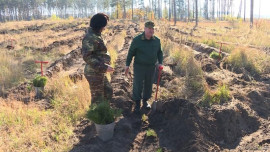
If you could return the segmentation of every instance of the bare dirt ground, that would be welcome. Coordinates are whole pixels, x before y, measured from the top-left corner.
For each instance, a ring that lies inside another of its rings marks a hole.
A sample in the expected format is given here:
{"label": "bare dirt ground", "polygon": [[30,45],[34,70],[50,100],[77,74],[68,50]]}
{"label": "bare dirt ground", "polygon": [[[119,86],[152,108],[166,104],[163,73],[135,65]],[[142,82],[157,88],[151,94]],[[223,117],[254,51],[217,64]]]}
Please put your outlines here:
{"label": "bare dirt ground", "polygon": [[[74,146],[71,152],[83,152],[85,151],[102,152],[106,151],[111,152],[141,151],[146,152],[161,150],[165,152],[174,151],[242,151],[270,151],[270,74],[265,74],[258,78],[254,78],[244,71],[237,73],[227,67],[223,61],[218,62],[210,58],[209,55],[215,49],[202,44],[190,43],[182,44],[174,38],[170,39],[178,45],[184,45],[194,52],[195,59],[200,62],[207,83],[214,88],[218,82],[224,81],[228,84],[232,97],[231,101],[220,105],[214,105],[211,107],[201,107],[197,103],[190,99],[172,98],[162,99],[163,105],[161,112],[142,112],[147,115],[147,120],[142,120],[142,116],[133,114],[133,103],[131,99],[131,84],[125,80],[124,73],[125,61],[128,49],[133,37],[138,34],[139,24],[131,23],[127,25],[121,24],[113,27],[112,32],[107,34],[105,40],[108,44],[114,41],[113,37],[122,31],[126,31],[125,42],[120,46],[124,46],[118,52],[118,57],[116,62],[115,72],[113,73],[111,82],[114,90],[113,100],[111,102],[112,106],[123,109],[123,115],[117,120],[113,139],[106,142],[101,141],[96,135],[94,124],[83,118],[79,124],[75,128]],[[47,69],[46,76],[51,77],[57,74],[67,75],[75,81],[83,79],[83,71],[84,63],[81,57],[80,50],[80,46],[51,64]],[[27,82],[15,88],[7,94],[7,98],[14,98],[27,102],[31,101],[31,95],[27,90]],[[161,88],[170,91],[177,85],[175,82],[176,77],[172,72],[164,71],[162,77]],[[157,133],[156,137],[145,135],[149,127]],[[49,100],[45,98],[41,100],[35,98],[43,105],[49,106]],[[68,45],[70,40],[65,40],[64,42],[58,41],[57,45]],[[57,44],[50,44],[46,48],[50,50]],[[164,66],[168,68],[173,66],[165,62]],[[36,27],[40,30],[46,25]],[[26,29],[21,29],[13,32],[19,32]],[[5,34],[5,29],[0,31]],[[81,40],[77,37],[75,41]],[[176,28],[171,30],[177,31]],[[74,27],[79,25],[73,25]]]}

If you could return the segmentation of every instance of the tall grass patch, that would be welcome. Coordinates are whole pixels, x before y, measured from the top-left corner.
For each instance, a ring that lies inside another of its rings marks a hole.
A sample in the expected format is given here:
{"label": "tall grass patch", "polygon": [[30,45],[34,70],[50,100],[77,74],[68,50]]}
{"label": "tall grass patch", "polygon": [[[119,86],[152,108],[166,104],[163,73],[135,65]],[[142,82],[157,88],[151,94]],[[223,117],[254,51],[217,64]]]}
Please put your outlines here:
{"label": "tall grass patch", "polygon": [[198,62],[194,59],[193,54],[193,52],[187,48],[183,47],[180,47],[176,48],[176,47],[173,49],[171,49],[169,57],[173,59],[173,62],[177,63],[174,69],[174,72],[179,75],[185,77],[184,93],[183,94],[187,97],[188,97],[195,93],[199,93],[203,91],[203,82],[204,84],[203,72]]}
{"label": "tall grass patch", "polygon": [[[81,81],[77,83],[72,82],[72,80],[68,77],[60,77],[56,79],[51,81],[47,84],[47,95],[51,97],[51,104],[55,110],[56,111],[67,118],[72,122],[74,122],[79,118],[83,116],[84,116],[85,111],[84,110],[89,107],[91,99],[90,91],[89,90],[89,86],[86,80]],[[61,81],[58,80],[60,79]]]}
{"label": "tall grass patch", "polygon": [[254,52],[250,50],[244,48],[240,48],[233,51],[231,55],[228,57],[227,62],[232,65],[233,70],[234,70],[239,73],[243,72],[243,68],[249,72],[253,76],[259,75],[261,70],[263,70],[259,62],[256,63],[256,59],[258,61],[260,60],[258,55],[256,51]]}
{"label": "tall grass patch", "polygon": [[200,103],[203,106],[210,106],[214,104],[221,104],[229,101],[231,98],[230,92],[228,86],[224,84],[219,84],[218,89],[214,91],[210,90],[211,89],[207,86],[205,86],[205,91],[203,95],[202,99]]}
{"label": "tall grass patch", "polygon": [[189,58],[188,59],[186,65],[185,86],[188,91],[186,92],[187,96],[192,96],[194,93],[199,94],[203,92],[204,86],[203,85],[205,81],[203,76],[203,72],[198,62],[192,57],[191,57]]}
{"label": "tall grass patch", "polygon": [[0,143],[0,150],[7,151],[68,151],[71,149],[74,142],[72,139],[73,135],[73,131],[77,121],[85,115],[90,103],[90,93],[88,84],[85,79],[82,81],[74,83],[67,77],[58,77],[49,81],[47,87],[47,95],[51,97],[51,108],[46,110],[38,108],[38,106],[33,103],[26,105],[17,101],[12,102],[10,101],[7,102],[0,99],[0,103],[5,103],[0,105],[0,130],[1,134]]}
{"label": "tall grass patch", "polygon": [[4,93],[5,91],[5,90],[17,85],[24,80],[23,71],[22,66],[18,61],[14,60],[13,56],[9,55],[6,51],[2,50],[0,50],[0,71],[0,95]]}
{"label": "tall grass patch", "polygon": [[175,43],[170,50],[169,54],[169,58],[171,58],[173,63],[175,64],[176,62],[176,66],[174,70],[176,74],[183,76],[185,76],[187,71],[188,65],[189,67],[188,62],[190,58],[193,58],[193,54],[191,50],[188,50],[188,49],[181,46],[180,47],[175,45]]}

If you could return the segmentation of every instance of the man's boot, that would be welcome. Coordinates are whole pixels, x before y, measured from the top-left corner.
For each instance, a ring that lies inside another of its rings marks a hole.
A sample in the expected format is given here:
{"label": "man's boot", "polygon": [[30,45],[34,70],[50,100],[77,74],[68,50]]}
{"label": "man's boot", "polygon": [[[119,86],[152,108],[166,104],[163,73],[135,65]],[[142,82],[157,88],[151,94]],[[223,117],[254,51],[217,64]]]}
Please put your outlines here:
{"label": "man's boot", "polygon": [[151,108],[152,107],[148,104],[147,100],[143,100],[143,108],[147,110],[150,110]]}

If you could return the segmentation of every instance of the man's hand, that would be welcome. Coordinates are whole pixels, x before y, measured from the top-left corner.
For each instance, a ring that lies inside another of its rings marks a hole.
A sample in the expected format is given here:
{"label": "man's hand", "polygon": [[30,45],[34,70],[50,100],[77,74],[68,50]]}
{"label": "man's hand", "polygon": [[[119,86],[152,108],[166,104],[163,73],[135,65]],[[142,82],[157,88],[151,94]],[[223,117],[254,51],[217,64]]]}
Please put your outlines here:
{"label": "man's hand", "polygon": [[164,65],[160,64],[158,66],[159,69],[163,70],[163,66]]}
{"label": "man's hand", "polygon": [[128,77],[129,71],[129,66],[126,66],[125,71],[125,76]]}
{"label": "man's hand", "polygon": [[114,68],[112,68],[109,64],[106,72],[114,72]]}

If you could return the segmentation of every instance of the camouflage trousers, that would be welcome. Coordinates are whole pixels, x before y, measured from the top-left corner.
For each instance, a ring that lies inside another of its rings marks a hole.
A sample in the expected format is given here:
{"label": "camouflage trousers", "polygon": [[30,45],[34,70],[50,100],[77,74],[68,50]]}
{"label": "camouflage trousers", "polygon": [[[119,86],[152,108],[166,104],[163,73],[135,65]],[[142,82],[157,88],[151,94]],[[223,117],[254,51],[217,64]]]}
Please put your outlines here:
{"label": "camouflage trousers", "polygon": [[91,97],[91,104],[100,102],[100,101],[104,99],[110,101],[111,101],[112,97],[113,91],[112,87],[105,74],[106,73],[94,73],[88,74],[90,73],[86,74],[85,75],[85,76],[88,82],[90,87]]}

